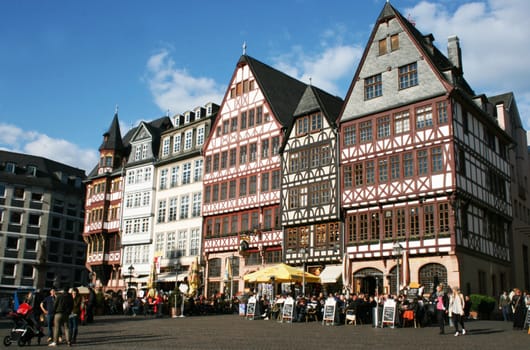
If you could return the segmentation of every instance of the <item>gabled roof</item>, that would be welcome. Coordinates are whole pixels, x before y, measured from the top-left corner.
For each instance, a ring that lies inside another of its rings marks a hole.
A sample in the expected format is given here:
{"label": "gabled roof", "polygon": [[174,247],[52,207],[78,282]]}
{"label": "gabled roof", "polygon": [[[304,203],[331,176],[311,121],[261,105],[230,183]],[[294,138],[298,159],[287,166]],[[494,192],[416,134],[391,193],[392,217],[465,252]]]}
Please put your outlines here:
{"label": "gabled roof", "polygon": [[[442,77],[446,78],[442,73],[445,71],[451,70],[455,71],[456,80],[450,83],[463,90],[471,96],[476,95],[462,75],[450,60],[442,53],[438,49],[433,43],[435,37],[431,34],[427,35],[422,34],[415,26],[388,2],[386,2],[377,20],[377,25],[386,21],[390,18],[395,17],[402,23],[404,28],[415,40],[425,56],[428,56]],[[377,26],[373,28],[375,33]]]}
{"label": "gabled roof", "polygon": [[100,147],[99,146],[99,151],[106,150],[114,150],[117,152],[121,152],[125,149],[122,140],[120,128],[118,119],[118,115],[119,114],[115,113],[112,121],[108,131],[103,134],[103,141]]}
{"label": "gabled roof", "polygon": [[254,77],[270,107],[280,123],[286,128],[290,125],[294,110],[297,106],[300,99],[306,88],[306,84],[279,71],[247,55],[242,55],[238,61],[238,65],[247,64],[252,72]]}
{"label": "gabled roof", "polygon": [[[286,135],[290,135],[291,131],[294,127],[297,117],[307,115],[314,112],[321,111],[328,124],[332,127],[336,127],[336,122],[340,114],[343,103],[343,101],[340,97],[334,96],[318,88],[311,85],[308,85],[305,90],[304,93],[300,99],[287,130]],[[284,138],[281,153],[288,139]]]}

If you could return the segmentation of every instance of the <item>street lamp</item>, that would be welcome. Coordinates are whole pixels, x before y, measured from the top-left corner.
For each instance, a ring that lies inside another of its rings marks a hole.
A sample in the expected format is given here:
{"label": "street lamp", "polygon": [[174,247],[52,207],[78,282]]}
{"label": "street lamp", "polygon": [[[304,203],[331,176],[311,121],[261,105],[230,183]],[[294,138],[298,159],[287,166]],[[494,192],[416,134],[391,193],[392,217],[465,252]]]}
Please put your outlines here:
{"label": "street lamp", "polygon": [[396,257],[397,261],[396,270],[396,296],[399,296],[400,286],[400,273],[399,266],[400,262],[399,258],[403,251],[403,247],[401,246],[399,242],[395,242],[393,246],[393,253]]}
{"label": "street lamp", "polygon": [[302,254],[303,272],[302,277],[302,293],[305,298],[305,267],[308,254],[308,253],[305,247],[304,247],[300,249],[300,253]]}

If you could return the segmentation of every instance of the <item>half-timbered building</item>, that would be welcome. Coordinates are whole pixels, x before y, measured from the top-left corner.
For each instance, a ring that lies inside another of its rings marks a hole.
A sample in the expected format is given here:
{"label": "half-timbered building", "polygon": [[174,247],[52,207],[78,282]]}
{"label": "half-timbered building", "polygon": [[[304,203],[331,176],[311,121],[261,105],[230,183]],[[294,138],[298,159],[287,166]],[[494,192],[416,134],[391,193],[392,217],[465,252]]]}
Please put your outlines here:
{"label": "half-timbered building", "polygon": [[512,137],[513,143],[509,153],[509,159],[511,166],[511,195],[513,211],[512,234],[509,240],[511,249],[511,275],[507,285],[503,278],[497,283],[493,278],[492,283],[494,296],[498,295],[505,289],[510,289],[512,285],[530,291],[530,263],[529,259],[530,233],[530,217],[529,176],[530,172],[529,151],[527,143],[527,133],[522,122],[513,92],[490,97],[489,101],[495,106],[495,111],[500,127]]}
{"label": "half-timbered building", "polygon": [[124,172],[125,180],[123,191],[123,208],[120,226],[122,230],[122,276],[129,276],[129,268],[135,275],[132,281],[137,287],[145,286],[149,282],[153,282],[151,273],[154,269],[153,234],[153,227],[155,216],[155,181],[157,177],[155,164],[157,159],[160,142],[160,136],[162,132],[172,127],[171,119],[166,116],[150,122],[140,122],[133,132],[130,139],[131,151],[126,163]]}
{"label": "half-timbered building", "polygon": [[293,115],[293,121],[285,133],[285,138],[280,151],[282,158],[282,192],[281,201],[282,225],[284,232],[284,241],[285,259],[286,263],[307,265],[312,273],[318,274],[328,282],[334,283],[342,272],[342,250],[343,246],[339,188],[338,183],[338,133],[336,121],[339,115],[343,102],[341,98],[329,94],[309,84],[306,89]]}
{"label": "half-timbered building", "polygon": [[461,286],[465,293],[475,292],[490,294],[494,289],[492,283],[506,286],[510,269],[509,237],[512,211],[509,187],[511,177],[507,151],[512,139],[499,127],[492,106],[485,96],[477,96],[464,79],[459,41],[456,36],[449,38],[447,58],[436,48],[433,35],[423,35],[387,1],[378,17],[347,95],[340,119],[341,150],[342,202],[345,218],[345,234],[348,267],[351,272],[352,290],[372,293],[376,290],[394,292],[410,282],[424,283],[426,292],[431,292],[436,283]]}
{"label": "half-timbered building", "polygon": [[172,117],[173,127],[161,133],[161,144],[156,165],[156,204],[154,223],[154,256],[157,260],[159,273],[156,277],[157,287],[172,290],[177,279],[181,281],[188,273],[189,267],[196,257],[200,258],[202,223],[201,211],[202,207],[202,195],[203,159],[201,151],[219,107],[212,102],[205,105]]}
{"label": "half-timbered building", "polygon": [[258,269],[266,264],[280,262],[282,258],[282,232],[280,222],[280,195],[281,173],[279,149],[284,137],[284,129],[288,127],[294,111],[306,87],[303,83],[245,54],[240,57],[227,89],[214,125],[204,147],[205,165],[203,203],[203,251],[206,268],[205,282],[207,295],[217,292],[228,291],[229,285],[234,286],[231,295],[243,288],[242,276],[246,273]]}
{"label": "half-timbered building", "polygon": [[123,166],[128,156],[130,149],[128,145],[127,137],[122,139],[119,123],[118,114],[116,113],[107,132],[104,133],[102,143],[99,149],[100,158],[99,162],[91,172],[86,180],[85,219],[83,237],[87,245],[86,265],[90,275],[90,282],[109,289],[118,289],[123,288],[121,273],[121,234],[120,230],[123,187]]}

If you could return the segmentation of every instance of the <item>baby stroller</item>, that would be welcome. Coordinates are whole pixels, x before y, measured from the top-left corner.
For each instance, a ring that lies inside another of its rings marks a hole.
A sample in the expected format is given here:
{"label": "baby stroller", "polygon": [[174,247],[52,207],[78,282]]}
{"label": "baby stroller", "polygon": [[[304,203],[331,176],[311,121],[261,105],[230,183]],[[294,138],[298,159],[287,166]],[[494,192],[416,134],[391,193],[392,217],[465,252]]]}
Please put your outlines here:
{"label": "baby stroller", "polygon": [[12,342],[17,342],[18,346],[31,345],[31,340],[35,337],[37,337],[37,342],[39,345],[44,334],[41,328],[37,323],[34,317],[32,309],[30,305],[22,302],[16,312],[10,312],[8,316],[14,323],[9,335],[5,336],[3,342],[4,346],[9,346]]}

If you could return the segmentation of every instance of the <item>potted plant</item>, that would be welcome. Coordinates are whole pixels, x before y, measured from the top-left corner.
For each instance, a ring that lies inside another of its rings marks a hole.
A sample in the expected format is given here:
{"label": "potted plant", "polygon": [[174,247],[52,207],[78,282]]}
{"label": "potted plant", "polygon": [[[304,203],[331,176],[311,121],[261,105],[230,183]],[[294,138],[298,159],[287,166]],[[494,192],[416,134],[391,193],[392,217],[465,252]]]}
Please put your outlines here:
{"label": "potted plant", "polygon": [[490,319],[491,314],[495,307],[495,299],[491,297],[485,295],[477,294],[471,294],[470,297],[472,303],[470,313],[470,318],[477,319],[481,319],[485,320]]}

